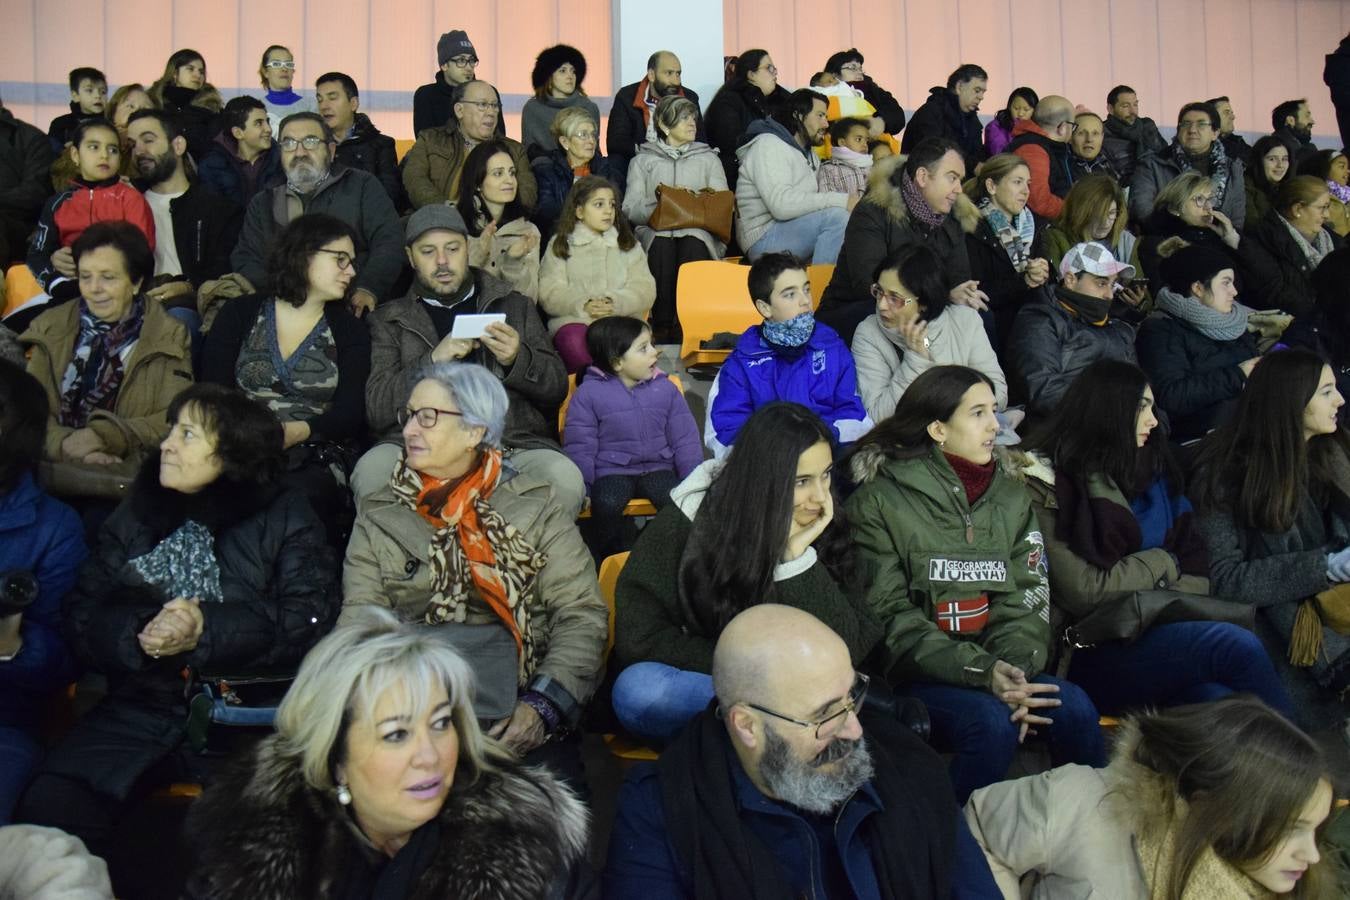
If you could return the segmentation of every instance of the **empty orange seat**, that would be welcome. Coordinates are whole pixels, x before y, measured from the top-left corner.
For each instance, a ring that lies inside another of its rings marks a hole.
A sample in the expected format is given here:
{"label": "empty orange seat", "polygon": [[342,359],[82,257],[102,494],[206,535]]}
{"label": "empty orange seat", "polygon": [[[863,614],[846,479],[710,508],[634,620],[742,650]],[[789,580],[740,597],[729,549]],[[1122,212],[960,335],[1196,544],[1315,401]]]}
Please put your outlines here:
{"label": "empty orange seat", "polygon": [[6,269],[4,281],[4,304],[0,316],[9,314],[28,301],[42,293],[42,289],[27,266],[20,262]]}
{"label": "empty orange seat", "polygon": [[700,342],[719,332],[741,333],[763,321],[749,297],[748,284],[749,267],[721,261],[696,261],[683,264],[680,268],[677,283],[677,312],[683,334],[681,357],[686,365],[722,363],[729,354],[729,350],[699,350]]}

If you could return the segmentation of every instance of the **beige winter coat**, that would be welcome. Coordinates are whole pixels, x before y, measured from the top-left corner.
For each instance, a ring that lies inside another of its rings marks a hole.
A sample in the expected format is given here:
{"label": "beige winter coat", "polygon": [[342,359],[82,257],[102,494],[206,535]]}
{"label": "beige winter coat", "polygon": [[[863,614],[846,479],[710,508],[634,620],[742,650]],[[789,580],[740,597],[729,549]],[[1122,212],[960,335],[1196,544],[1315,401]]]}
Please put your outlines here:
{"label": "beige winter coat", "polygon": [[[507,223],[487,237],[469,237],[469,264],[507,283],[517,291],[533,300],[537,299],[539,294],[541,235],[538,228],[528,220],[521,218]],[[508,252],[521,241],[533,241],[533,246],[521,255],[515,256]]]}
{"label": "beige winter coat", "polygon": [[[491,496],[490,504],[536,548],[547,556],[547,563],[532,584],[529,596],[533,631],[540,650],[538,667],[526,676],[532,680],[538,673],[553,678],[582,706],[589,699],[600,679],[608,631],[608,609],[600,594],[594,564],[573,519],[558,505],[548,484],[521,472],[504,481]],[[397,497],[388,483],[361,501],[344,562],[342,623],[354,607],[372,604],[394,609],[404,621],[422,621],[433,588],[429,559],[433,527]],[[485,605],[469,611],[469,625],[499,621]]]}
{"label": "beige winter coat", "polygon": [[[1187,809],[1166,780],[1131,758],[1138,741],[1137,727],[1128,721],[1121,729],[1111,763],[1105,770],[1070,764],[1040,774],[994,784],[973,792],[964,810],[969,828],[984,852],[1005,900],[1151,900],[1151,887],[1162,893],[1167,877],[1165,866],[1155,861],[1156,871],[1149,871],[1138,835],[1153,836],[1153,846],[1160,846],[1171,825]],[[1208,850],[1199,859],[1187,886],[1186,897],[1268,898],[1274,895]]]}
{"label": "beige winter coat", "polygon": [[564,325],[576,323],[588,325],[594,320],[584,309],[585,302],[596,297],[613,299],[613,314],[646,319],[655,299],[656,285],[640,244],[624,251],[619,248],[617,230],[611,227],[603,236],[582,225],[577,225],[567,239],[571,251],[567,260],[559,258],[550,247],[545,251],[540,273],[539,304],[551,318],[548,324],[550,334],[554,334]]}

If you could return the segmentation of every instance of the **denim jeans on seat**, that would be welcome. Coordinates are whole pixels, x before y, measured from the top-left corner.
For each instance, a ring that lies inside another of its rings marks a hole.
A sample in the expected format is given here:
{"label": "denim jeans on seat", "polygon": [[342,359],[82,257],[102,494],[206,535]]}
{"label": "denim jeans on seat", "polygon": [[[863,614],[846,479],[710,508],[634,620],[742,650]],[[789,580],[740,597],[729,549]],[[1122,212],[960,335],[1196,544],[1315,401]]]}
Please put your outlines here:
{"label": "denim jeans on seat", "polygon": [[[933,743],[936,749],[955,753],[950,772],[958,802],[964,804],[972,791],[1004,778],[1018,750],[1018,725],[1010,720],[1012,710],[988,690],[933,683],[914,683],[902,692],[919,699],[927,706],[932,724]],[[1035,682],[1060,685],[1060,706],[1046,710],[1045,715],[1053,720],[1053,725],[1037,727],[1040,737],[1047,739],[1053,765],[1075,763],[1099,767],[1106,764],[1104,740],[1098,723],[1099,715],[1089,696],[1076,684],[1043,674],[1030,679]]]}
{"label": "denim jeans on seat", "polygon": [[1236,692],[1250,692],[1287,717],[1292,718],[1292,702],[1261,640],[1253,633],[1235,624],[1204,621],[1183,621],[1152,626],[1135,643],[1112,642],[1073,651],[1068,677],[1083,688],[1102,712],[1114,715],[1144,706],[1168,706],[1211,701]]}
{"label": "denim jeans on seat", "polygon": [[831,207],[788,220],[774,222],[766,233],[745,252],[751,262],[768,253],[789,252],[811,264],[833,264],[837,261],[849,217],[848,211],[841,207]]}
{"label": "denim jeans on seat", "polygon": [[683,670],[661,663],[648,661],[636,663],[623,670],[616,679],[611,695],[612,706],[619,721],[630,734],[654,743],[665,744],[679,732],[693,717],[706,708],[714,696],[711,675]]}

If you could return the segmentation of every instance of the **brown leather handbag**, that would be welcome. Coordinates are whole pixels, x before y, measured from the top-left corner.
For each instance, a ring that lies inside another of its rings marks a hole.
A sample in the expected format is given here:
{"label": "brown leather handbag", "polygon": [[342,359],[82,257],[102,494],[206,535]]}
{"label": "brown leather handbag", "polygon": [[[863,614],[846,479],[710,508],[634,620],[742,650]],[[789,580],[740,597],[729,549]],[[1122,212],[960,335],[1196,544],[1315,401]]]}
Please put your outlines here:
{"label": "brown leather handbag", "polygon": [[703,229],[725,244],[730,242],[731,237],[735,195],[730,190],[720,191],[709,188],[696,191],[690,189],[661,184],[656,187],[657,205],[647,225],[656,231],[669,231],[681,229]]}

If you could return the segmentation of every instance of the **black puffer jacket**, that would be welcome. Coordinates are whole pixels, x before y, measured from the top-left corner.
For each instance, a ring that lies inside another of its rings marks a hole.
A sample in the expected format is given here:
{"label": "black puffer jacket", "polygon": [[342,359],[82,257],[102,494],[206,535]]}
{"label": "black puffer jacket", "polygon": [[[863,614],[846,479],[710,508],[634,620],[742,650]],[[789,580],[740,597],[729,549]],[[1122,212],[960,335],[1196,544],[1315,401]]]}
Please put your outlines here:
{"label": "black puffer jacket", "polygon": [[1047,414],[1052,411],[1077,376],[1090,364],[1103,358],[1135,363],[1135,329],[1119,319],[1109,318],[1100,324],[1089,321],[1073,307],[1080,296],[1060,286],[1045,285],[1018,312],[1010,339],[1005,346],[1011,369],[1009,373],[1010,403],[1027,403],[1031,414]]}
{"label": "black puffer jacket", "polygon": [[960,110],[955,93],[943,87],[933,87],[927,100],[915,111],[903,133],[900,152],[907,154],[926,137],[941,137],[951,139],[961,146],[968,174],[986,157],[983,141],[983,126],[976,111],[967,113]]}
{"label": "black puffer jacket", "polygon": [[[1315,304],[1316,294],[1312,284],[1312,277],[1315,267],[1301,249],[1278,211],[1272,210],[1259,222],[1247,228],[1239,248],[1246,259],[1257,258],[1265,265],[1271,276],[1263,284],[1260,298],[1261,308],[1277,308],[1300,317],[1311,313]],[[1331,237],[1333,248],[1341,245],[1341,239],[1328,228],[1323,230]],[[1243,302],[1250,306],[1252,302],[1244,298]]]}
{"label": "black puffer jacket", "polygon": [[1173,440],[1184,441],[1200,437],[1232,415],[1246,380],[1238,364],[1259,355],[1256,337],[1250,331],[1229,342],[1206,337],[1188,323],[1165,312],[1158,311],[1141,325],[1136,344],[1140,367],[1148,374],[1158,406],[1167,414]]}
{"label": "black puffer jacket", "polygon": [[873,271],[880,262],[901,248],[916,244],[925,244],[943,260],[949,288],[972,278],[965,239],[959,217],[973,213],[973,207],[964,194],[958,196],[953,212],[940,225],[930,228],[912,217],[899,187],[899,171],[906,161],[904,155],[885,159],[873,167],[866,193],[850,215],[834,273],[822,297],[817,318],[836,330],[846,343],[850,342],[858,324],[876,309],[870,293]]}
{"label": "black puffer jacket", "polygon": [[773,108],[785,102],[791,94],[781,86],[777,86],[772,94],[766,96],[754,85],[744,83],[738,87],[726,86],[718,91],[708,106],[704,119],[708,142],[719,152],[729,188],[735,190],[738,173],[738,163],[736,151],[743,141],[750,123],[768,116]]}
{"label": "black puffer jacket", "polygon": [[[332,628],[341,605],[336,584],[336,564],[326,545],[324,528],[301,494],[271,486],[247,485],[220,479],[194,496],[160,487],[158,453],[146,461],[129,495],[106,522],[93,553],[81,568],[78,584],[65,600],[63,616],[67,642],[82,664],[109,677],[112,694],[143,699],[146,704],[182,702],[184,666],[209,674],[293,671],[309,648]],[[190,517],[213,532],[223,602],[202,602],[204,626],[196,648],[179,656],[153,659],[142,651],[136,635],[171,598],[145,581],[130,562],[153,549]]]}
{"label": "black puffer jacket", "polygon": [[367,172],[378,179],[397,209],[402,210],[408,206],[399,170],[395,140],[381,132],[364,113],[356,113],[350,136],[337,145],[335,160],[345,166]]}

